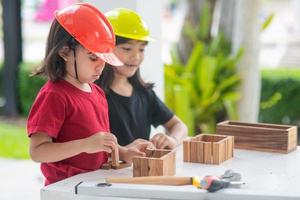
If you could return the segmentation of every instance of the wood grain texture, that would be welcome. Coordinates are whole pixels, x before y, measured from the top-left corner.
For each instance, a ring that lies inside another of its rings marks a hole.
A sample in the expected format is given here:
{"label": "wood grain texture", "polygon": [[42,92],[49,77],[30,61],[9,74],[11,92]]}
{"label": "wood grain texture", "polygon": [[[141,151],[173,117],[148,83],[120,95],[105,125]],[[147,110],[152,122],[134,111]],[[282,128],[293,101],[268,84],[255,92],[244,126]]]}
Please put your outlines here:
{"label": "wood grain texture", "polygon": [[183,156],[184,154],[183,162],[189,162],[209,164],[219,164],[233,157],[233,153],[234,137],[232,136],[216,135],[205,134],[201,134],[183,141],[184,146],[183,147]]}
{"label": "wood grain texture", "polygon": [[183,141],[183,150],[184,148],[183,153],[183,158],[184,162],[190,162],[190,141]]}
{"label": "wood grain texture", "polygon": [[230,135],[234,136],[234,148],[253,150],[271,152],[284,153],[288,153],[296,149],[297,145],[297,126],[279,125],[275,124],[255,123],[247,123],[231,121],[225,121],[217,124],[217,134],[222,135]]}
{"label": "wood grain texture", "polygon": [[134,177],[145,176],[170,176],[175,175],[176,171],[176,158],[175,151],[162,149],[157,149],[155,150],[151,149],[147,149],[146,152],[146,157],[134,157],[133,160],[133,175]]}
{"label": "wood grain texture", "polygon": [[116,148],[112,150],[111,158],[112,160],[112,167],[118,168],[119,164],[120,166],[119,159],[119,152],[118,148]]}
{"label": "wood grain texture", "polygon": [[173,185],[177,186],[186,185],[191,185],[192,183],[192,177],[185,177],[165,176],[149,176],[147,177],[136,177],[132,178],[116,177],[109,177],[105,179],[107,183],[118,183],[137,184],[145,184],[164,185]]}

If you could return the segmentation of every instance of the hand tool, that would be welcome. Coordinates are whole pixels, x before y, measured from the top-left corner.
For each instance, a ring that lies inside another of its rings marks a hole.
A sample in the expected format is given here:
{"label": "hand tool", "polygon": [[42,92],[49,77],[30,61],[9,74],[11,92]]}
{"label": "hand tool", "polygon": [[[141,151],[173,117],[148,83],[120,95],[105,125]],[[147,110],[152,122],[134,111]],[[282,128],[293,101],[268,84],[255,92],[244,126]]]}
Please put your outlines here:
{"label": "hand tool", "polygon": [[200,184],[200,188],[208,190],[210,192],[214,192],[224,188],[226,188],[232,185],[241,185],[246,183],[239,181],[231,181],[225,180],[215,176],[205,176],[205,177],[201,179]]}
{"label": "hand tool", "polygon": [[185,185],[193,185],[199,188],[208,190],[209,192],[213,192],[230,186],[231,185],[240,185],[245,183],[240,181],[241,177],[241,175],[232,171],[226,171],[223,175],[219,176],[212,176],[196,177],[198,176],[192,177],[187,177],[165,176],[150,176],[144,177],[122,178],[106,178],[106,182],[109,183],[119,183],[140,184],[144,184],[165,185],[172,185],[176,186]]}

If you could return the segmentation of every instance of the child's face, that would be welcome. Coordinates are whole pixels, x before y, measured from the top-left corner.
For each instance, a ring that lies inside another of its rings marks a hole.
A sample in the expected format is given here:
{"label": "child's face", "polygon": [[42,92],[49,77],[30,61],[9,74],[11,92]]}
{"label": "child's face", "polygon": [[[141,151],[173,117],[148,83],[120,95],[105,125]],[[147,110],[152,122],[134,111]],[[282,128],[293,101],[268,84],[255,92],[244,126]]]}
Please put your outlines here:
{"label": "child's face", "polygon": [[113,67],[115,73],[118,73],[118,75],[124,76],[128,78],[133,76],[139,67],[142,62],[144,58],[144,51],[146,44],[145,42],[141,41],[134,40],[129,40],[127,43],[123,43],[116,46],[114,50],[114,53],[124,65],[115,67]]}
{"label": "child's face", "polygon": [[[99,58],[94,54],[90,52],[80,45],[76,47],[76,56],[77,72],[80,82],[85,83],[91,83],[98,79],[99,79],[100,76],[104,68],[105,64],[105,62]],[[66,62],[67,72],[74,77],[76,77],[76,75],[74,65],[75,64],[74,59],[74,55],[73,51],[69,51]]]}

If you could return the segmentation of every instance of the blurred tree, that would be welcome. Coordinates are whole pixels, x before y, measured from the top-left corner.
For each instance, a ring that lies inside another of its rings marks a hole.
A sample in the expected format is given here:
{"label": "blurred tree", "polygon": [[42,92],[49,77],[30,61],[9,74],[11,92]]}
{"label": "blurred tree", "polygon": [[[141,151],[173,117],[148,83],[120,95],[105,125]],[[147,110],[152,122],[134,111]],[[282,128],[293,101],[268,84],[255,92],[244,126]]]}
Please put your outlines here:
{"label": "blurred tree", "polygon": [[[210,2],[204,1],[200,11],[198,11],[198,15],[199,20],[187,21],[183,28],[183,32],[185,39],[193,49],[187,49],[191,53],[183,52],[188,54],[188,60],[183,62],[178,54],[178,50],[174,49],[171,53],[172,62],[169,64],[165,64],[165,83],[166,101],[168,105],[188,126],[190,135],[201,132],[210,133],[215,133],[216,122],[226,119],[237,119],[237,114],[236,105],[240,95],[235,91],[240,82],[240,78],[237,74],[236,67],[237,63],[243,55],[243,49],[233,55],[231,52],[231,43],[225,38],[223,33],[219,33],[216,24],[219,24],[220,18],[218,13],[220,8],[219,1],[215,1],[214,8],[212,11]],[[189,7],[194,9],[194,6]]]}
{"label": "blurred tree", "polygon": [[[245,54],[238,66],[238,72],[242,78],[241,88],[240,86],[241,99],[238,106],[240,120],[253,122],[257,121],[259,108],[260,86],[260,77],[258,63],[258,49],[259,45],[258,35],[260,26],[258,20],[258,16],[260,1],[258,0],[246,0],[242,1],[238,0],[187,0],[188,5],[183,27],[187,25],[196,27],[199,23],[199,21],[207,21],[210,25],[205,27],[209,27],[208,31],[199,26],[200,34],[209,31],[207,37],[203,42],[208,42],[214,36],[218,35],[219,32],[222,32],[227,40],[231,42],[231,53],[236,54],[241,47],[245,49]],[[192,50],[193,46],[192,40],[185,32],[184,27],[177,46],[179,57],[183,63],[186,63]],[[200,12],[205,5],[208,5],[211,13],[213,13],[213,17],[209,20],[205,19],[201,19],[201,16],[209,16],[207,15],[200,15]]]}
{"label": "blurred tree", "polygon": [[7,116],[15,116],[19,114],[18,95],[17,89],[18,77],[18,67],[22,59],[22,48],[21,25],[21,0],[2,0],[3,14],[3,21],[4,43],[4,60],[3,79],[4,99],[5,97],[4,114]]}
{"label": "blurred tree", "polygon": [[[187,0],[187,5],[188,3],[186,14],[181,32],[181,35],[178,43],[177,44],[178,51],[179,57],[183,63],[186,63],[192,50],[193,46],[193,42],[190,37],[186,34],[185,35],[185,31],[184,27],[189,26],[196,27],[199,25],[200,17],[200,11],[203,10],[203,6],[208,5],[204,3],[206,2],[205,1],[209,4],[210,8],[213,8],[215,1],[215,0],[208,1],[206,0]],[[207,23],[211,23],[211,21],[210,20],[202,19],[207,21]],[[209,36],[210,38],[210,34],[208,34]],[[209,38],[206,39],[209,40]]]}

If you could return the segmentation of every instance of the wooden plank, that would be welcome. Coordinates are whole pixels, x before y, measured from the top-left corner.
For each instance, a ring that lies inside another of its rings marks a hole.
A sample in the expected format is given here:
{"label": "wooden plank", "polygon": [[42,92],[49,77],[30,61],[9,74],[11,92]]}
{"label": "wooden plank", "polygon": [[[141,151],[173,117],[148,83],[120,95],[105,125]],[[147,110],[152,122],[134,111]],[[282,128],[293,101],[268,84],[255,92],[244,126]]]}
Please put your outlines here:
{"label": "wooden plank", "polygon": [[163,176],[164,174],[164,165],[163,160],[157,159],[153,159],[149,158],[148,160],[147,158],[148,168],[148,172],[147,176]]}
{"label": "wooden plank", "polygon": [[149,176],[149,169],[148,160],[150,159],[144,158],[140,158],[140,176]]}
{"label": "wooden plank", "polygon": [[220,163],[224,162],[225,160],[225,154],[226,150],[225,147],[225,143],[223,142],[221,143],[219,143],[219,147],[220,155],[219,160],[220,158]]}
{"label": "wooden plank", "polygon": [[227,148],[228,146],[227,150],[226,155],[227,153],[227,159],[229,159],[233,157],[233,137],[232,136],[228,136],[227,141]]}
{"label": "wooden plank", "polygon": [[288,151],[295,150],[297,147],[297,127],[293,127],[289,129],[290,134],[288,136]]}
{"label": "wooden plank", "polygon": [[171,176],[176,174],[176,156],[175,152],[170,152],[167,157],[163,160],[163,175]]}
{"label": "wooden plank", "polygon": [[197,150],[196,161],[194,162],[203,163],[204,163],[204,144],[202,142],[198,142],[197,145]]}
{"label": "wooden plank", "polygon": [[114,148],[116,149],[113,149],[111,155],[112,163],[112,167],[113,167],[117,168],[119,165],[119,153],[118,148]]}
{"label": "wooden plank", "polygon": [[221,146],[217,143],[213,143],[213,154],[212,152],[213,158],[213,164],[220,164],[221,162],[220,157],[220,152],[221,154],[220,149],[219,147]]}
{"label": "wooden plank", "polygon": [[224,140],[224,149],[223,153],[224,159],[223,161],[227,160],[228,158],[229,160],[228,155],[228,148],[229,150],[228,143],[228,139],[226,140]]}
{"label": "wooden plank", "polygon": [[168,159],[170,159],[168,163],[169,168],[168,171],[167,175],[172,176],[176,174],[176,154],[174,151],[170,153],[170,158]]}
{"label": "wooden plank", "polygon": [[191,141],[190,144],[190,161],[193,162],[197,162],[197,142],[195,141]]}
{"label": "wooden plank", "polygon": [[134,157],[133,160],[133,177],[140,177],[141,175],[141,164],[140,159],[141,161],[140,157]]}
{"label": "wooden plank", "polygon": [[206,164],[210,164],[212,163],[211,158],[212,160],[212,154],[211,152],[212,146],[211,144],[213,143],[206,142],[202,143],[204,144],[204,163]]}
{"label": "wooden plank", "polygon": [[186,162],[190,162],[190,141],[183,141],[183,161]]}
{"label": "wooden plank", "polygon": [[217,134],[226,135],[230,135],[234,136],[234,147],[236,148],[254,150],[262,151],[283,153],[287,153],[295,149],[297,145],[297,127],[293,126],[281,125],[270,124],[254,123],[248,123],[238,122],[226,121],[218,124],[217,127]]}

